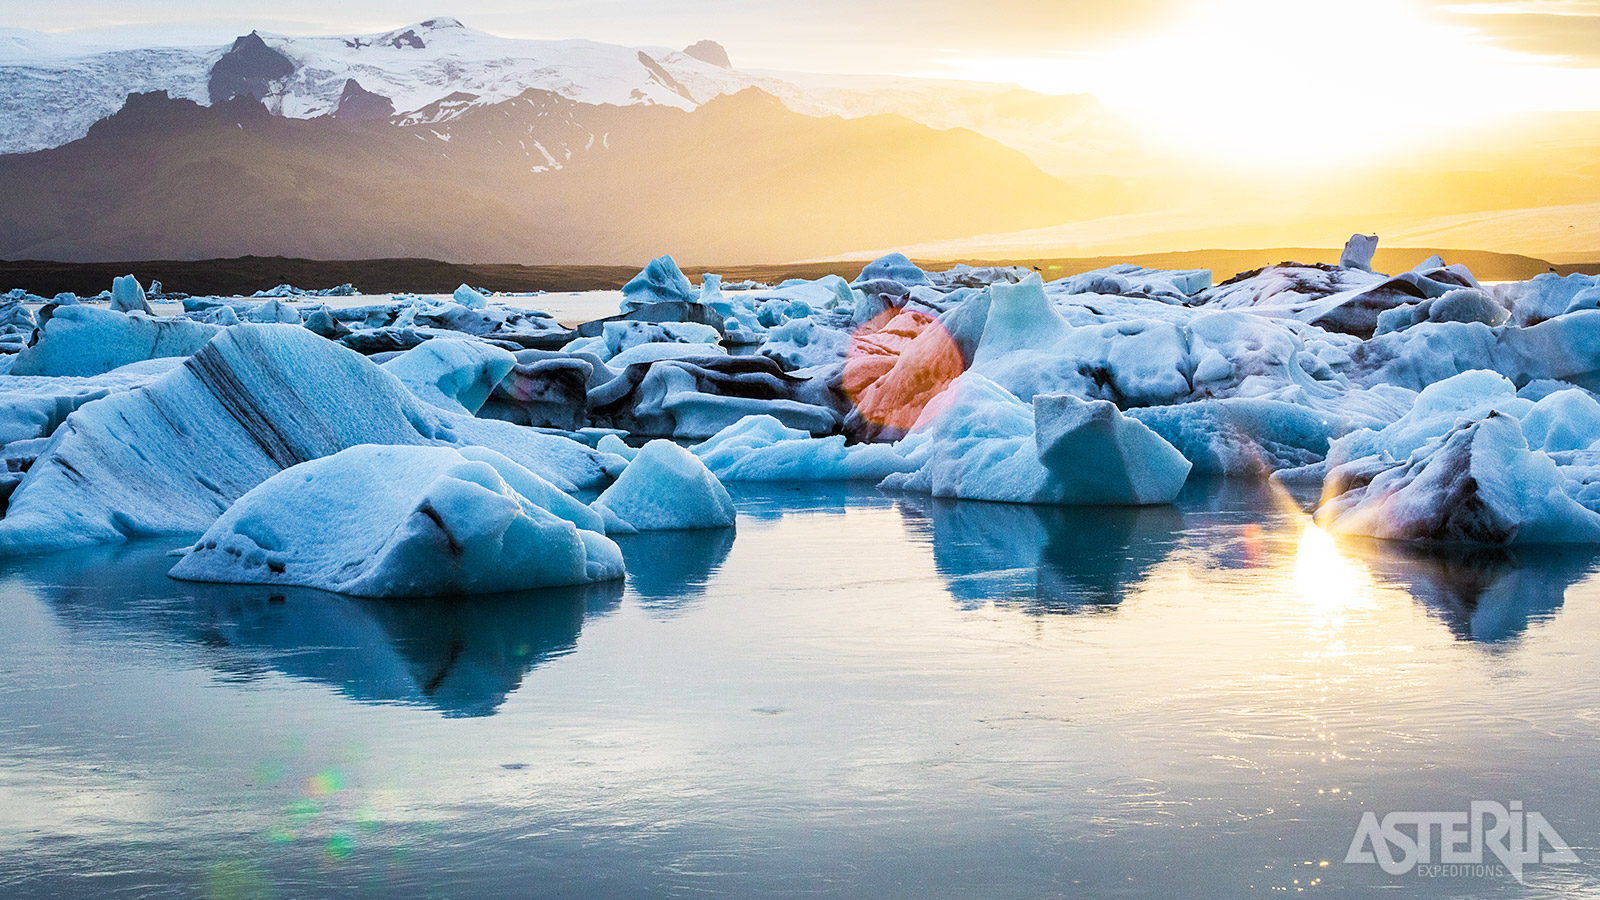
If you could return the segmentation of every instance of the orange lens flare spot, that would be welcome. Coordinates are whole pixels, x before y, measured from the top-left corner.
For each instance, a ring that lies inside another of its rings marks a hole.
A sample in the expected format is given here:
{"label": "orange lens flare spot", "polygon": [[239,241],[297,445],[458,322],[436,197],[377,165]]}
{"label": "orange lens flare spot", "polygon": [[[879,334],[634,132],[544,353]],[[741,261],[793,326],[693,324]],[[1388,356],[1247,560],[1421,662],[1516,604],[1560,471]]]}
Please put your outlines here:
{"label": "orange lens flare spot", "polygon": [[914,425],[928,403],[964,372],[967,364],[957,344],[936,317],[922,311],[891,308],[859,327],[853,335],[842,377],[842,386],[862,421],[903,434]]}

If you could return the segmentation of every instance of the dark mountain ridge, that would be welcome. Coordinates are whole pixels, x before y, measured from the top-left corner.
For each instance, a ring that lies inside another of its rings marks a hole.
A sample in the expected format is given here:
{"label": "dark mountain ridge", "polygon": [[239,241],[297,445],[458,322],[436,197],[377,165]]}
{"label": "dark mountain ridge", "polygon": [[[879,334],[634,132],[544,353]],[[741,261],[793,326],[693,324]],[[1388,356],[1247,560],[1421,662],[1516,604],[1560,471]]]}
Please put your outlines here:
{"label": "dark mountain ridge", "polygon": [[1037,227],[1092,213],[1092,194],[1043,173],[1021,153],[962,129],[935,130],[894,115],[847,119],[800,116],[769,95],[753,88],[686,111],[667,107],[590,105],[534,89],[502,103],[475,106],[469,94],[454,98],[453,117],[288,119],[274,116],[245,93],[207,107],[157,94],[131,95],[120,112],[97,123],[83,139],[54,149],[0,158],[0,257],[76,261],[132,258],[199,259],[259,254],[320,258],[426,257],[459,262],[626,263],[664,251],[689,260],[781,260],[832,255],[849,249]]}

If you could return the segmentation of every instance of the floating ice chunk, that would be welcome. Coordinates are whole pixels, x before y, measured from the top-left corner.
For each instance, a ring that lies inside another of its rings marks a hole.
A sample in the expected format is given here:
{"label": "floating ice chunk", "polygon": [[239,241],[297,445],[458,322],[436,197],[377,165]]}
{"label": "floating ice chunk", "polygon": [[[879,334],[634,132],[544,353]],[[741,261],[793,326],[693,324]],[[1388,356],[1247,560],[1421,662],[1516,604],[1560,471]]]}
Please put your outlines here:
{"label": "floating ice chunk", "polygon": [[37,319],[20,298],[0,298],[0,334],[12,334],[31,335],[37,327]]}
{"label": "floating ice chunk", "polygon": [[620,307],[624,314],[653,303],[676,301],[694,304],[700,295],[669,254],[654,259],[636,276],[622,287],[623,298]]}
{"label": "floating ice chunk", "polygon": [[1600,309],[1600,285],[1585,288],[1574,295],[1564,310],[1563,314],[1586,310]]}
{"label": "floating ice chunk", "polygon": [[1375,334],[1382,334],[1402,330],[1423,322],[1476,322],[1495,327],[1505,324],[1510,318],[1510,312],[1482,290],[1474,288],[1457,288],[1434,298],[1425,299],[1418,303],[1391,308],[1379,314]]}
{"label": "floating ice chunk", "polygon": [[731,424],[691,450],[723,482],[826,481],[869,480],[879,481],[893,473],[910,471],[911,466],[892,444],[859,444],[847,446],[843,434],[814,439],[806,430],[788,427],[772,415],[751,415]]}
{"label": "floating ice chunk", "polygon": [[968,372],[925,408],[915,428],[899,443],[899,450],[915,468],[910,472],[887,476],[879,487],[952,497],[1022,503],[1046,502],[1048,472],[1039,460],[1033,434],[1033,408],[983,376]]}
{"label": "floating ice chunk", "polygon": [[978,366],[1014,351],[1046,348],[1065,337],[1071,327],[1046,296],[1041,278],[1036,273],[1015,284],[997,283],[988,289],[990,297],[986,322],[972,363]]}
{"label": "floating ice chunk", "polygon": [[150,315],[155,315],[149,304],[144,289],[133,275],[114,277],[110,307],[112,311],[125,313],[140,312]]}
{"label": "floating ice chunk", "polygon": [[[1070,394],[1093,399],[1107,399],[1130,407],[1178,402],[1191,395],[1190,335],[1175,322],[1139,318],[1071,328],[1060,339],[1039,349],[1023,349],[984,360],[985,349],[981,344],[972,371],[985,375],[1025,401],[1038,394]],[[989,344],[987,329],[984,344]]]}
{"label": "floating ice chunk", "polygon": [[573,441],[505,423],[456,415],[418,401],[395,377],[363,357],[302,328],[284,325],[241,325],[227,330],[193,357],[144,387],[87,403],[70,416],[28,472],[0,523],[0,555],[119,541],[131,536],[203,530],[238,497],[280,470],[360,444],[479,445],[498,451],[566,491],[596,487],[621,460]]}
{"label": "floating ice chunk", "polygon": [[1122,264],[1078,274],[1064,279],[1059,283],[1066,294],[1130,295],[1147,297],[1177,303],[1212,286],[1213,282],[1212,272],[1207,269],[1185,270],[1165,270],[1151,269],[1129,264]]}
{"label": "floating ice chunk", "polygon": [[13,376],[0,378],[0,446],[48,437],[79,407],[117,392],[128,391],[158,379],[182,360],[160,359],[136,363],[95,377],[65,377]]}
{"label": "floating ice chunk", "polygon": [[1437,298],[1433,298],[1419,305],[1419,310],[1426,310],[1427,320],[1435,322],[1479,322],[1494,327],[1507,323],[1510,313],[1485,292],[1474,288],[1461,288],[1448,292]]}
{"label": "floating ice chunk", "polygon": [[1203,474],[1259,474],[1316,463],[1325,456],[1337,426],[1326,416],[1304,405],[1263,398],[1235,397],[1129,410],[1128,415],[1147,425],[1176,448],[1194,465],[1194,471]]}
{"label": "floating ice chunk", "polygon": [[255,323],[268,324],[277,323],[298,325],[302,324],[302,316],[297,309],[277,298],[272,298],[258,305],[247,314],[246,320]]}
{"label": "floating ice chunk", "polygon": [[587,390],[594,379],[596,368],[605,369],[594,357],[582,358],[534,350],[516,354],[517,364],[494,388],[490,398],[475,414],[525,425],[575,431],[587,423]]}
{"label": "floating ice chunk", "polygon": [[1341,256],[1339,264],[1342,267],[1359,269],[1369,271],[1379,242],[1378,235],[1353,234],[1347,242]]}
{"label": "floating ice chunk", "polygon": [[669,322],[657,323],[638,321],[606,321],[603,326],[603,336],[608,358],[635,347],[650,343],[677,343],[717,346],[723,335],[711,326],[693,322]]}
{"label": "floating ice chunk", "polygon": [[363,445],[279,472],[239,498],[170,571],[172,576],[183,580],[304,586],[360,596],[398,597],[501,592],[615,579],[623,574],[622,556],[615,544],[598,532],[599,517],[530,472],[502,456],[478,449],[469,454],[443,447]]}
{"label": "floating ice chunk", "polygon": [[352,330],[335,316],[335,312],[325,305],[318,305],[307,310],[303,323],[306,328],[319,335],[328,339],[337,341],[350,334]]}
{"label": "floating ice chunk", "polygon": [[220,331],[220,327],[182,319],[171,319],[136,316],[84,305],[58,307],[41,329],[37,343],[19,352],[11,371],[14,375],[93,376],[136,362],[155,358],[190,356]]}
{"label": "floating ice chunk", "polygon": [[852,284],[859,285],[880,280],[893,281],[905,286],[931,284],[927,274],[901,253],[890,253],[873,261],[866,266]]}
{"label": "floating ice chunk", "polygon": [[1460,419],[1478,420],[1497,410],[1519,418],[1532,410],[1533,402],[1517,396],[1515,385],[1499,373],[1485,370],[1471,370],[1428,386],[1419,393],[1410,411],[1393,423],[1379,430],[1361,430],[1341,438],[1330,449],[1329,462],[1335,465],[1364,456],[1380,455],[1390,460],[1404,460],[1430,440],[1445,435]]}
{"label": "floating ice chunk", "polygon": [[1592,288],[1600,287],[1600,276],[1578,274],[1559,276],[1553,273],[1541,273],[1530,280],[1499,286],[1496,291],[1498,298],[1510,308],[1517,325],[1529,326],[1588,306],[1575,304],[1577,297]]}
{"label": "floating ice chunk", "polygon": [[[828,434],[839,426],[839,417],[831,409],[804,402],[779,398],[771,399],[712,394],[689,390],[675,389],[664,384],[658,409],[671,416],[673,423],[672,436],[687,439],[710,437],[730,424],[752,415],[768,415],[809,434]],[[652,393],[651,377],[647,377],[641,388],[641,394],[648,398]],[[670,375],[681,370],[662,368],[662,375]],[[640,405],[648,409],[650,403],[647,399]],[[663,379],[667,382],[681,379]]]}
{"label": "floating ice chunk", "polygon": [[583,530],[603,533],[603,519],[590,507],[543,478],[499,452],[482,446],[467,445],[455,448],[463,458],[484,462],[492,466],[503,480],[522,498]]}
{"label": "floating ice chunk", "polygon": [[849,331],[819,323],[818,318],[806,317],[790,320],[770,330],[761,345],[760,353],[779,362],[787,370],[803,368],[840,362],[848,356],[852,341]]}
{"label": "floating ice chunk", "polygon": [[1440,440],[1431,442],[1398,463],[1367,457],[1332,469],[1325,480],[1324,496],[1330,498],[1316,513],[1317,522],[1332,532],[1396,540],[1443,544],[1600,543],[1600,516],[1564,494],[1562,476],[1551,456],[1529,448],[1515,417],[1494,410],[1479,420],[1460,422]]}
{"label": "floating ice chunk", "polygon": [[1347,370],[1353,378],[1365,383],[1391,383],[1418,390],[1466,371],[1489,368],[1518,383],[1557,379],[1590,390],[1600,388],[1600,343],[1593,339],[1600,327],[1600,310],[1581,310],[1525,327],[1510,325],[1493,328],[1478,322],[1425,322],[1396,333],[1382,334],[1355,347]]}
{"label": "floating ice chunk", "polygon": [[790,425],[823,435],[835,431],[840,417],[832,409],[799,399],[808,381],[782,372],[774,361],[762,356],[703,356],[697,359],[671,359],[625,367],[614,379],[589,392],[590,409],[596,424],[607,425],[638,435],[670,435],[681,438],[706,438],[747,415],[768,413]]}
{"label": "floating ice chunk", "polygon": [[[958,339],[948,331],[944,323],[954,317],[962,317],[974,301],[970,300],[938,320],[916,310],[905,310],[875,330],[869,327],[858,330],[851,338],[849,355],[840,374],[840,385],[853,404],[844,426],[849,434],[860,440],[901,438],[917,422],[927,404],[964,372],[967,361]],[[963,322],[987,313],[987,299],[982,309],[964,316]]]}
{"label": "floating ice chunk", "polygon": [[1554,452],[1590,449],[1600,438],[1600,402],[1587,392],[1572,388],[1552,392],[1538,400],[1521,419],[1522,431],[1532,449]]}
{"label": "floating ice chunk", "polygon": [[629,446],[620,436],[614,434],[605,434],[597,441],[596,448],[600,452],[618,455],[630,461],[638,454],[638,448]]}
{"label": "floating ice chunk", "polygon": [[718,344],[709,343],[648,342],[632,346],[607,360],[607,366],[616,371],[630,365],[673,359],[702,359],[708,357],[727,356],[727,351]]}
{"label": "floating ice chunk", "polygon": [[724,311],[723,307],[730,302],[721,290],[722,276],[714,273],[703,273],[701,287],[697,302]]}
{"label": "floating ice chunk", "polygon": [[1076,504],[1146,505],[1171,503],[1181,491],[1192,465],[1176,448],[1142,422],[1123,416],[1116,406],[1106,401],[1087,402],[1074,396],[1034,396],[1035,438],[1041,462],[1050,470],[1051,484],[1063,499]]}
{"label": "floating ice chunk", "polygon": [[[927,407],[916,427],[897,447],[915,470],[886,477],[879,486],[951,497],[1020,503],[1081,504],[1168,502],[1181,487],[1191,466],[1180,453],[1140,423],[1124,418],[1111,407],[1092,406],[1089,416],[1064,400],[1050,400],[1045,406],[1052,420],[1040,441],[1035,432],[1034,407],[978,373],[968,372]],[[1125,467],[1120,491],[1112,492],[1079,476],[1079,471],[1093,466],[1088,457],[1113,459],[1112,468]],[[1048,465],[1040,454],[1048,452]]]}
{"label": "floating ice chunk", "polygon": [[[1374,332],[1379,314],[1391,308],[1423,299],[1429,295],[1412,272],[1394,279],[1362,269],[1304,265],[1289,263],[1273,266],[1229,280],[1201,293],[1194,302],[1212,309],[1249,309],[1262,313],[1293,318],[1325,329],[1366,338]],[[1439,294],[1459,284],[1437,286]]]}
{"label": "floating ice chunk", "polygon": [[494,389],[516,367],[516,358],[511,352],[476,340],[460,339],[434,339],[426,342],[385,363],[383,368],[396,377],[418,398],[442,409],[463,414],[475,414],[484,404]]}
{"label": "floating ice chunk", "polygon": [[456,303],[468,309],[476,309],[480,310],[486,308],[488,304],[488,299],[484,294],[468,285],[463,283],[454,291],[453,298]]}
{"label": "floating ice chunk", "polygon": [[219,305],[198,312],[188,313],[185,317],[200,322],[225,327],[239,324],[241,320],[233,306]]}
{"label": "floating ice chunk", "polygon": [[605,490],[591,506],[605,518],[608,532],[623,533],[729,527],[735,523],[735,511],[730,497],[720,482],[694,454],[668,440],[654,440],[641,448],[615,483]]}

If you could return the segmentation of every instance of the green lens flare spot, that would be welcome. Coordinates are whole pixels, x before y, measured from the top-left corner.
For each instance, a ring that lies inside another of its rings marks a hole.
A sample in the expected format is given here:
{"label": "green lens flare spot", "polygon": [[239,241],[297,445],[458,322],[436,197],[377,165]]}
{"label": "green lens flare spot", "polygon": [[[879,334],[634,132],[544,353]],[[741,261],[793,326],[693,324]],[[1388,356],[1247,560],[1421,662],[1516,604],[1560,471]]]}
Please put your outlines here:
{"label": "green lens flare spot", "polygon": [[344,780],[342,774],[335,770],[329,769],[312,776],[309,783],[309,793],[314,797],[322,797],[341,791],[344,787]]}
{"label": "green lens flare spot", "polygon": [[348,835],[336,834],[328,839],[324,847],[324,852],[329,859],[336,861],[341,861],[350,857],[354,849],[354,839]]}

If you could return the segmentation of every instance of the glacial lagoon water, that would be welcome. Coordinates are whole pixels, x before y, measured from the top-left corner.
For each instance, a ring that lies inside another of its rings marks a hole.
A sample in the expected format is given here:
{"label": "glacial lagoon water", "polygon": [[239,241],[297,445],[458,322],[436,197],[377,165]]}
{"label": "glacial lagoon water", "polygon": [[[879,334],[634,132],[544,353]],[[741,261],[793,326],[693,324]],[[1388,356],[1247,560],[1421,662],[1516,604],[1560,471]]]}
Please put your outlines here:
{"label": "glacial lagoon water", "polygon": [[[739,530],[626,538],[626,583],[515,596],[422,602],[364,601],[311,592],[177,583],[164,577],[176,539],[0,563],[0,897],[861,897],[1595,896],[1600,878],[1600,555],[1594,549],[1436,554],[1335,541],[1313,527],[1293,499],[1265,485],[1196,483],[1176,507],[1135,510],[1044,509],[891,495],[866,487],[738,489]],[[1508,873],[1391,874],[1344,860],[1364,811],[1465,811],[1473,800],[1519,801],[1559,831],[1580,862],[1527,866],[1521,884]]]}

